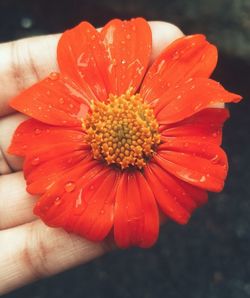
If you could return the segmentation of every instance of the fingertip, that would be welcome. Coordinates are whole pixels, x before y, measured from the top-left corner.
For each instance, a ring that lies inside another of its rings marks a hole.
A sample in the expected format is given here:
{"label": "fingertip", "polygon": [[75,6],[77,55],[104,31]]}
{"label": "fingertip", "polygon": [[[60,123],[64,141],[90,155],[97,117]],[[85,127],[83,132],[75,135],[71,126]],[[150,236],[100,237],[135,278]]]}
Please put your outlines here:
{"label": "fingertip", "polygon": [[152,45],[153,43],[152,54],[151,59],[154,60],[162,51],[165,48],[175,40],[185,35],[183,33],[176,25],[167,22],[159,21],[150,21],[149,24],[151,28],[152,34]]}

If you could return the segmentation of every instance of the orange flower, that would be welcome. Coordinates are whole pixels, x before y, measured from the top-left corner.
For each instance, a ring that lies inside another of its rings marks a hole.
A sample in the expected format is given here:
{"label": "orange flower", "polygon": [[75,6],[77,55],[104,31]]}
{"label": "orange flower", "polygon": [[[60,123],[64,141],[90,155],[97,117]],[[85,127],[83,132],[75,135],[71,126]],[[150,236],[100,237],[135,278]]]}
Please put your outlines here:
{"label": "orange flower", "polygon": [[226,153],[221,149],[222,125],[229,115],[225,108],[213,108],[217,103],[236,102],[242,98],[225,90],[220,84],[209,78],[217,62],[217,50],[201,35],[186,36],[175,41],[149,66],[152,43],[151,31],[147,22],[142,17],[128,21],[112,20],[99,32],[88,23],[84,22],[63,34],[59,42],[57,54],[60,73],[51,73],[48,77],[29,88],[11,101],[10,105],[15,109],[31,117],[17,128],[9,149],[10,153],[25,157],[24,172],[27,183],[27,192],[40,196],[33,211],[49,226],[60,227],[94,241],[102,241],[112,230],[116,244],[120,247],[128,247],[132,245],[149,248],[157,240],[159,227],[159,209],[168,217],[182,224],[187,223],[193,210],[207,201],[207,191],[217,192],[222,190],[228,167]]}

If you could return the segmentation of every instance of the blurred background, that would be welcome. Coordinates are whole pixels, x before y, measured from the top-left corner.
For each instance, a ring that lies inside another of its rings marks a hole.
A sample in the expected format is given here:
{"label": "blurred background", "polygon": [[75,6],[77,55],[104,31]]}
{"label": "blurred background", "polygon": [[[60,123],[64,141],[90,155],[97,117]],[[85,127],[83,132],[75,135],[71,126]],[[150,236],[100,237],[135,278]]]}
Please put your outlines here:
{"label": "blurred background", "polygon": [[63,0],[58,1],[44,0],[0,0],[0,42],[12,40],[28,36],[60,32],[84,20],[89,21],[96,26],[101,26],[114,17],[127,18],[142,16],[150,20],[161,20],[171,22],[180,27],[186,34],[203,33],[218,46],[220,54],[218,67],[213,76],[228,89],[242,95],[246,99],[241,103],[231,107],[231,120],[225,125],[223,146],[229,154],[230,170],[225,189],[221,194],[211,195],[209,203],[195,212],[188,226],[180,226],[170,222],[162,227],[159,241],[152,249],[146,250],[132,249],[124,251],[115,251],[86,265],[71,270],[45,280],[40,281],[4,296],[8,298],[83,297],[87,298],[110,297],[125,298],[129,297],[144,298],[158,297],[179,298],[241,298],[250,297],[250,192],[248,183],[250,182],[250,134],[249,130],[250,124],[250,0],[141,0],[136,1],[128,0],[85,1]]}

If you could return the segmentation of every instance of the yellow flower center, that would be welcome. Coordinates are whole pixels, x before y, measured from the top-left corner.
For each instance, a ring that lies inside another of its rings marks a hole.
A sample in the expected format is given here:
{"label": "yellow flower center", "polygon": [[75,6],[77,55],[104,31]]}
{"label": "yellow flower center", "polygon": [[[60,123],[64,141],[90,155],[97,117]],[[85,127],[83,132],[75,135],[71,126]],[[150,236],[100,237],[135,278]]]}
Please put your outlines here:
{"label": "yellow flower center", "polygon": [[115,164],[124,169],[133,166],[141,169],[145,165],[147,161],[153,154],[157,146],[160,142],[160,135],[158,131],[158,124],[154,116],[153,111],[148,104],[144,103],[139,93],[132,96],[129,89],[126,93],[120,96],[110,95],[106,103],[100,102],[93,103],[92,109],[92,113],[87,116],[83,123],[83,128],[87,134],[87,142],[91,145],[94,158],[100,160],[104,160],[109,164]]}

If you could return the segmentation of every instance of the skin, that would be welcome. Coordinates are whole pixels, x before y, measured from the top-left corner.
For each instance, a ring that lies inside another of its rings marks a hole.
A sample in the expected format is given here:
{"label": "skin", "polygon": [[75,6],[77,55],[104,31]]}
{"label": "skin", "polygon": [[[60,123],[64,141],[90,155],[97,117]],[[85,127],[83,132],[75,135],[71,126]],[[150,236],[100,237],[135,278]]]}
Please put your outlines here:
{"label": "skin", "polygon": [[[93,243],[75,235],[69,234],[61,229],[49,228],[33,215],[32,210],[36,200],[26,192],[26,186],[22,171],[22,159],[7,154],[7,149],[11,141],[12,136],[16,128],[26,117],[12,110],[8,105],[8,101],[22,90],[27,88],[47,75],[52,71],[57,71],[58,67],[56,59],[56,47],[61,34],[29,38],[0,45],[0,163],[0,265],[0,295],[8,292],[38,279],[44,278],[78,265],[83,264],[104,254],[113,249],[113,240],[107,240],[101,243]],[[152,62],[169,43],[184,35],[176,26],[163,22],[150,22],[153,38]]]}

